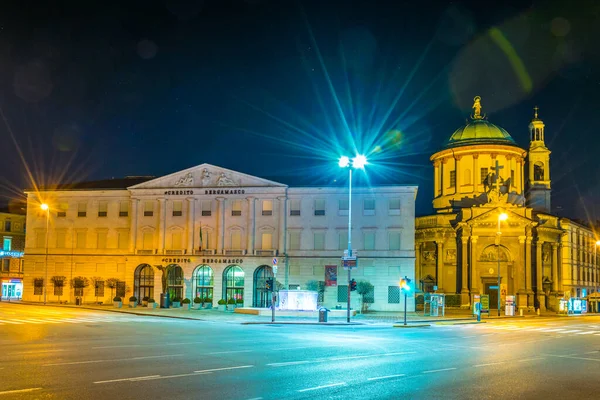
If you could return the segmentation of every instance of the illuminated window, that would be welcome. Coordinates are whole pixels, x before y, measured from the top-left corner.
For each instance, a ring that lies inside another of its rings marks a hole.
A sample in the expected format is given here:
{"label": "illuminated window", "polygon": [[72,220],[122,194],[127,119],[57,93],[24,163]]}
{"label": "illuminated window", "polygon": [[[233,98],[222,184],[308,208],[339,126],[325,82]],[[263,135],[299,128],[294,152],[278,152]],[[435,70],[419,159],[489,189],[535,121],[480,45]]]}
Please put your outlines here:
{"label": "illuminated window", "polygon": [[262,215],[265,216],[271,216],[273,213],[273,201],[271,200],[263,200],[262,203]]}
{"label": "illuminated window", "polygon": [[68,203],[61,203],[58,205],[57,216],[58,217],[66,217],[67,212],[68,208]]}
{"label": "illuminated window", "polygon": [[449,179],[450,183],[449,187],[455,187],[456,185],[456,172],[455,170],[451,170],[449,174]]}
{"label": "illuminated window", "polygon": [[242,200],[234,200],[232,203],[232,210],[231,215],[234,216],[241,216],[242,214]]}
{"label": "illuminated window", "polygon": [[268,250],[273,249],[272,238],[272,233],[263,233],[261,238],[262,248],[264,250]]}
{"label": "illuminated window", "polygon": [[314,215],[317,216],[325,216],[325,200],[323,199],[317,199],[315,200],[315,204]]}
{"label": "illuminated window", "polygon": [[481,168],[480,171],[480,182],[482,185],[485,181],[488,175],[488,168]]}
{"label": "illuminated window", "polygon": [[121,201],[119,205],[119,216],[122,217],[127,217],[129,212],[129,201]]}
{"label": "illuminated window", "polygon": [[154,208],[154,202],[152,201],[145,201],[144,204],[144,216],[153,216]]}
{"label": "illuminated window", "polygon": [[291,200],[290,201],[290,216],[300,216],[301,214],[301,207],[300,199],[293,199]]}
{"label": "illuminated window", "polygon": [[98,232],[97,235],[97,248],[100,249],[106,249],[107,247],[107,232]]}
{"label": "illuminated window", "polygon": [[78,205],[78,217],[86,217],[87,213],[87,203],[85,202],[79,202]]}
{"label": "illuminated window", "polygon": [[3,250],[6,251],[11,251],[12,245],[12,238],[8,237],[4,237],[3,242]]}
{"label": "illuminated window", "polygon": [[178,200],[177,200],[173,202],[173,210],[172,215],[175,216],[182,216],[182,201]]}
{"label": "illuminated window", "polygon": [[107,215],[107,209],[108,203],[105,201],[100,201],[98,207],[98,217],[106,217]]}

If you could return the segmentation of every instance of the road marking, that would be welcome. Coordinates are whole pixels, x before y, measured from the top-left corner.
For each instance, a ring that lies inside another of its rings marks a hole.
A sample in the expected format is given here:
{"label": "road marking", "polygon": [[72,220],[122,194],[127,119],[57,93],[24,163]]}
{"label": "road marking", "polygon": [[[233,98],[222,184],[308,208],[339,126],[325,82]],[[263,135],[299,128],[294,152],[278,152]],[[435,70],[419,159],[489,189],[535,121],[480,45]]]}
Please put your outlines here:
{"label": "road marking", "polygon": [[348,360],[370,358],[377,357],[394,356],[401,355],[414,354],[417,352],[397,352],[393,353],[385,353],[369,355],[354,356],[340,357],[335,357],[323,358],[308,360],[303,360],[287,362],[277,363],[272,363],[266,365],[276,367],[294,365],[320,362],[333,361]]}
{"label": "road marking", "polygon": [[146,359],[164,358],[173,357],[177,357],[185,355],[183,354],[176,354],[172,355],[149,356],[139,357],[135,357],[119,359],[96,360],[80,361],[74,362],[56,363],[42,365],[45,367],[50,366],[73,365],[84,364],[98,363],[111,362],[126,361]]}
{"label": "road marking", "polygon": [[338,386],[342,386],[347,384],[344,382],[338,382],[340,383],[336,383],[327,385],[318,386],[318,387],[309,388],[298,390],[298,392],[304,392],[308,391],[317,390],[325,388],[333,387]]}
{"label": "road marking", "polygon": [[8,394],[12,394],[30,392],[40,390],[43,388],[39,387],[37,388],[33,388],[16,390],[4,391],[0,392],[0,395]]}
{"label": "road marking", "polygon": [[600,359],[589,358],[583,357],[577,357],[569,355],[561,356],[563,355],[548,355],[554,357],[565,358],[574,359],[591,361],[600,362]]}
{"label": "road marking", "polygon": [[16,324],[24,324],[21,322],[17,322],[10,320],[11,321],[7,320],[0,320],[1,323]]}
{"label": "road marking", "polygon": [[404,374],[398,374],[396,375],[392,375],[376,377],[368,378],[366,379],[369,381],[377,380],[388,379],[399,377],[403,377],[406,375]]}
{"label": "road marking", "polygon": [[581,332],[581,330],[567,330],[569,331],[560,332],[561,334],[574,333]]}
{"label": "road marking", "polygon": [[537,358],[533,358],[517,360],[517,362],[526,362],[531,361],[542,360],[545,358],[539,357]]}
{"label": "road marking", "polygon": [[464,336],[461,338],[473,338],[477,336],[475,336]]}
{"label": "road marking", "polygon": [[13,352],[7,353],[10,355],[15,355],[22,354],[20,355],[31,354],[45,353],[54,352],[60,352],[67,351],[64,349],[49,349],[47,350],[33,350],[29,351]]}
{"label": "road marking", "polygon": [[124,345],[104,346],[92,347],[92,349],[99,349],[120,348],[127,348],[134,347],[132,348],[141,347],[172,346],[186,345],[191,344],[200,344],[205,342],[184,342],[182,343],[177,343],[155,344],[148,344],[142,345],[138,344]]}
{"label": "road marking", "polygon": [[226,354],[241,353],[245,353],[255,351],[253,350],[239,350],[235,351],[226,351],[216,352],[206,353],[209,355]]}
{"label": "road marking", "polygon": [[476,368],[481,367],[495,365],[504,364],[505,362],[503,361],[501,362],[497,362],[481,364],[474,365],[472,366]]}
{"label": "road marking", "polygon": [[205,373],[218,371],[231,370],[238,369],[251,368],[255,366],[251,365],[245,365],[243,366],[227,367],[221,368],[211,369],[194,371],[194,373]]}
{"label": "road marking", "polygon": [[585,335],[598,333],[598,331],[589,331],[585,332],[575,333],[578,335]]}
{"label": "road marking", "polygon": [[594,351],[583,353],[586,354],[594,354],[600,352],[597,350],[595,351]]}
{"label": "road marking", "polygon": [[434,370],[425,371],[421,372],[424,374],[431,373],[441,372],[446,371],[455,370],[458,368],[444,368],[446,369],[442,369]]}
{"label": "road marking", "polygon": [[306,364],[311,362],[312,361],[305,360],[303,361],[286,362],[276,363],[272,363],[266,365],[276,367],[293,365]]}
{"label": "road marking", "polygon": [[160,375],[154,375],[150,376],[137,377],[129,378],[124,378],[111,380],[101,381],[94,382],[94,384],[98,384],[109,383],[127,381],[136,381],[149,379],[153,378],[160,377]]}

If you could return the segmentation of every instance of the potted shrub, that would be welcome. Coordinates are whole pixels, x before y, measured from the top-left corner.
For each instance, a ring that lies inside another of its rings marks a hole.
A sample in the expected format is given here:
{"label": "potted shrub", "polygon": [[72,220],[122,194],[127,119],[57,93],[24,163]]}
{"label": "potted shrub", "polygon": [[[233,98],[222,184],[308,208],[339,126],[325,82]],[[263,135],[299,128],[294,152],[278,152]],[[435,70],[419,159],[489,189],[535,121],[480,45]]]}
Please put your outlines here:
{"label": "potted shrub", "polygon": [[236,307],[241,307],[239,308],[243,307],[243,300],[242,298],[238,298],[236,301]]}
{"label": "potted shrub", "polygon": [[113,299],[113,304],[115,308],[121,308],[122,306],[122,301],[121,297],[117,296],[116,295]]}
{"label": "potted shrub", "polygon": [[230,298],[227,302],[228,307],[226,308],[229,310],[234,310],[235,308],[236,300],[234,298]]}
{"label": "potted shrub", "polygon": [[191,308],[191,302],[189,298],[185,298],[182,300],[182,304],[183,304],[185,309],[190,310]]}
{"label": "potted shrub", "polygon": [[181,297],[177,296],[174,296],[172,300],[172,308],[180,308],[181,306]]}
{"label": "potted shrub", "polygon": [[150,297],[146,296],[144,298],[143,296],[142,302],[142,306],[146,307],[148,306],[148,302],[149,298]]}
{"label": "potted shrub", "polygon": [[133,296],[129,297],[129,307],[131,308],[135,308],[137,305],[137,297]]}
{"label": "potted shrub", "polygon": [[213,305],[213,299],[210,297],[205,297],[204,300],[204,305],[206,309],[212,309]]}
{"label": "potted shrub", "polygon": [[221,311],[226,311],[227,309],[227,304],[226,300],[223,299],[219,299],[221,300],[218,300],[218,304],[220,312]]}
{"label": "potted shrub", "polygon": [[149,298],[147,303],[147,307],[149,308],[153,308],[153,309],[157,307],[157,304],[153,298]]}
{"label": "potted shrub", "polygon": [[196,308],[197,309],[201,309],[203,305],[203,299],[199,298],[201,297],[196,296],[193,301],[194,305]]}

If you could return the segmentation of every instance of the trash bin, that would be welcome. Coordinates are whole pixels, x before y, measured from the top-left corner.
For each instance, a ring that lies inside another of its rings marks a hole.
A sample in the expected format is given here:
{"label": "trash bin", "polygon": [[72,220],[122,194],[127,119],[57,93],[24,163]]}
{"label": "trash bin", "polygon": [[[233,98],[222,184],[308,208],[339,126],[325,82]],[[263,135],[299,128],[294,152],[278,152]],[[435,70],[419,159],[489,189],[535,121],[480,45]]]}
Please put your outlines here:
{"label": "trash bin", "polygon": [[319,322],[328,322],[328,313],[330,310],[324,307],[323,307],[319,309]]}
{"label": "trash bin", "polygon": [[81,305],[81,298],[77,297],[75,298],[76,304],[77,305]]}

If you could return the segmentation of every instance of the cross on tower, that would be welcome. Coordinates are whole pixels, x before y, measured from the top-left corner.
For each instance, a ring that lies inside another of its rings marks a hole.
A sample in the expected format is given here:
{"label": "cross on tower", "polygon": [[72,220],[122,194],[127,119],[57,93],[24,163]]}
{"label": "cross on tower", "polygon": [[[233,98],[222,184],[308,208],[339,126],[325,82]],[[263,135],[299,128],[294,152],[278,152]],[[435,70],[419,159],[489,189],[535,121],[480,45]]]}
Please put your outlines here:
{"label": "cross on tower", "polygon": [[534,108],[534,118],[536,119],[538,118],[538,114],[539,108],[540,107],[536,106]]}

